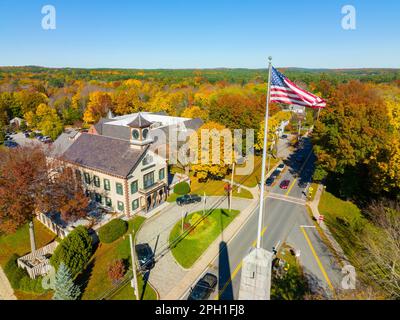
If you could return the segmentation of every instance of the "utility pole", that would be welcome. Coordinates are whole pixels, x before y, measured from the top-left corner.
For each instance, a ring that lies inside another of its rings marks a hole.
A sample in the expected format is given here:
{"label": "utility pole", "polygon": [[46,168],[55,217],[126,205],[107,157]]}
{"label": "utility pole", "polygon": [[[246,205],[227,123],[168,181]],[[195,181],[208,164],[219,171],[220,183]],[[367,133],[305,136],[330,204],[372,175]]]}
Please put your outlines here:
{"label": "utility pole", "polygon": [[133,274],[133,278],[132,287],[134,288],[134,292],[136,297],[137,302],[139,300],[138,283],[137,279],[136,266],[136,262],[134,249],[133,240],[132,234],[129,234],[130,239],[131,255],[132,264]]}
{"label": "utility pole", "polygon": [[229,210],[231,213],[232,203],[233,187],[233,182],[235,166],[235,162],[233,162],[232,167],[231,181],[230,185],[230,189],[229,193],[230,191],[229,198],[230,196],[229,206]]}
{"label": "utility pole", "polygon": [[203,207],[203,217],[205,215],[206,203],[206,194],[204,191],[204,195],[203,198],[204,196]]}

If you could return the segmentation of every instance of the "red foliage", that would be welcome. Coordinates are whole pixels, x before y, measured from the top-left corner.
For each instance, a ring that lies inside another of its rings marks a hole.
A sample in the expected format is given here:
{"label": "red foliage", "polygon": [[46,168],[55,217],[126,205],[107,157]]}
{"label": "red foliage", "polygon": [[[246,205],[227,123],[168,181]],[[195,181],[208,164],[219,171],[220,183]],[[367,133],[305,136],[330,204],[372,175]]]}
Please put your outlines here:
{"label": "red foliage", "polygon": [[109,266],[108,273],[109,279],[115,283],[122,279],[123,276],[125,275],[126,269],[124,262],[121,260],[116,260]]}

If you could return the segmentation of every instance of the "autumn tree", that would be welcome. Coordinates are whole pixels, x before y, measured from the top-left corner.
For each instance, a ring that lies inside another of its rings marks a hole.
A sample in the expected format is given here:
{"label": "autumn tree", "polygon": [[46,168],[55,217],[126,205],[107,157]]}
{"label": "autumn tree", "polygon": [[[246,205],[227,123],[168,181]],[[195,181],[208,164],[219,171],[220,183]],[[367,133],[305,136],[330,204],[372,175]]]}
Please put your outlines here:
{"label": "autumn tree", "polygon": [[115,261],[109,266],[108,271],[108,276],[110,280],[114,283],[116,283],[123,278],[124,274],[125,276],[126,268],[124,262],[120,259]]}
{"label": "autumn tree", "polygon": [[371,177],[367,174],[372,157],[390,141],[391,126],[384,101],[374,86],[356,81],[352,81],[348,83],[339,85],[328,102],[328,107],[322,114],[314,129],[313,136],[314,150],[318,158],[316,172],[322,177],[322,172],[334,174],[340,184],[338,188],[343,196],[349,196],[356,193],[360,195],[366,193],[361,191],[373,185],[370,181]]}
{"label": "autumn tree", "polygon": [[191,167],[195,174],[195,176],[202,180],[205,180],[209,178],[220,179],[226,176],[233,159],[232,148],[233,150],[233,139],[231,131],[220,124],[215,122],[208,122],[201,126],[190,138],[190,145],[192,162]]}
{"label": "autumn tree", "polygon": [[63,130],[63,124],[55,109],[45,104],[41,104],[37,107],[36,114],[36,118],[37,128],[42,131],[44,135],[49,135],[54,141]]}
{"label": "autumn tree", "polygon": [[89,124],[95,123],[100,120],[100,118],[105,116],[107,114],[108,110],[112,109],[112,99],[109,93],[96,91],[89,94],[89,101],[83,116],[83,121]]}
{"label": "autumn tree", "polygon": [[0,230],[7,233],[11,233],[16,231],[21,226],[34,218],[36,208],[46,209],[47,204],[44,198],[49,191],[49,182],[47,174],[46,159],[43,151],[39,148],[31,146],[27,146],[14,149],[4,149],[0,150]]}
{"label": "autumn tree", "polygon": [[208,116],[208,111],[197,106],[191,106],[184,109],[181,115],[181,117],[188,118],[199,118],[203,120],[203,121],[207,121],[209,114]]}

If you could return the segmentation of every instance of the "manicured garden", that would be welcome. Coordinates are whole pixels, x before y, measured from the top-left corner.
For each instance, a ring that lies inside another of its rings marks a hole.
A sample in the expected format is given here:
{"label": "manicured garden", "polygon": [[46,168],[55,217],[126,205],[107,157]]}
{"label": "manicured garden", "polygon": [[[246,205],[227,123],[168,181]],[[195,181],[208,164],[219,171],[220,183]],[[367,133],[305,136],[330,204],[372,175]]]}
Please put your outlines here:
{"label": "manicured garden", "polygon": [[[172,249],[172,254],[180,265],[185,268],[190,268],[220,234],[233,220],[239,213],[241,211],[235,210],[230,211],[226,209],[215,209],[188,234],[176,244],[175,241],[182,233],[182,224],[180,220],[173,228],[170,234],[169,240],[170,244],[175,243]],[[195,224],[202,219],[202,211],[189,214],[184,221],[184,227],[186,229]]]}
{"label": "manicured garden", "polygon": [[[113,261],[122,260],[127,267],[127,271],[131,265],[129,235],[133,230],[137,232],[141,225],[146,219],[138,216],[128,221],[128,228],[126,234],[110,243],[100,243],[95,252],[85,271],[80,278],[80,282],[84,285],[84,289],[82,297],[83,300],[93,300],[98,298],[106,291],[111,289],[115,286],[109,276],[108,270]],[[123,288],[112,298],[117,299],[122,299],[129,298],[129,288]],[[151,299],[157,296],[151,286],[147,285],[144,295],[144,299]],[[139,282],[139,287],[142,288],[142,287]],[[140,283],[143,279],[139,279]]]}

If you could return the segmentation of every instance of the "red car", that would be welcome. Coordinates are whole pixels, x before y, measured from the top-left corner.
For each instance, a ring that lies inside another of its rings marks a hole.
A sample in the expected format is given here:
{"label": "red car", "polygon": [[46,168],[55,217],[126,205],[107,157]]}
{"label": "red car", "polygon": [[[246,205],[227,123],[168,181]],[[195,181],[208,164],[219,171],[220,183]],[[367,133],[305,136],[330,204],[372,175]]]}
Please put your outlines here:
{"label": "red car", "polygon": [[280,184],[280,188],[283,189],[287,189],[290,183],[290,180],[283,180]]}

